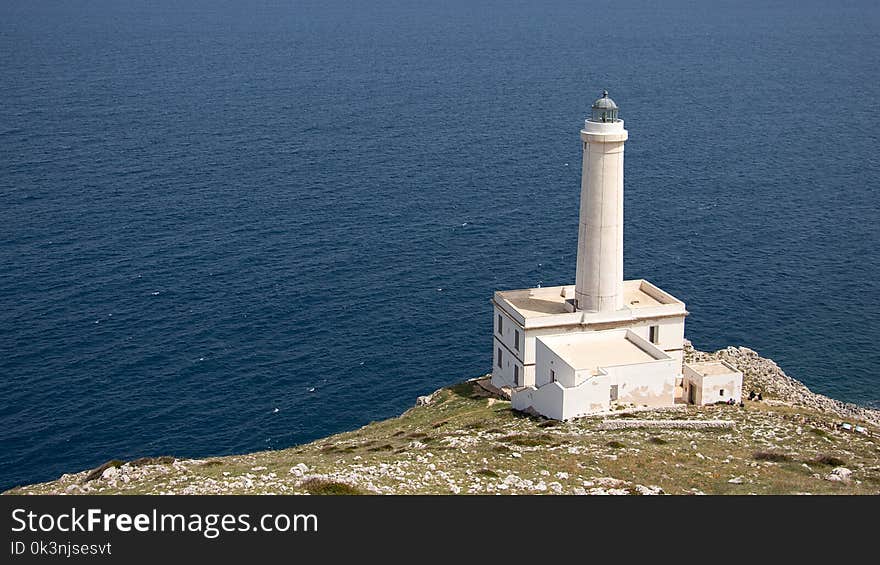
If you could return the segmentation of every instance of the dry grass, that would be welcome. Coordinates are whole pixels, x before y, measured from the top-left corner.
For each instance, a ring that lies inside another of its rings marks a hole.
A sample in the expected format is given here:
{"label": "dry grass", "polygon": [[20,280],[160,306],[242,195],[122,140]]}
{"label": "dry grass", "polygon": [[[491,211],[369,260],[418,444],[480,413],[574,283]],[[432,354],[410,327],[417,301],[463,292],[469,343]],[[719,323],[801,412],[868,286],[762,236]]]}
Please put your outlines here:
{"label": "dry grass", "polygon": [[[558,485],[558,492],[570,493],[601,478],[614,477],[631,493],[636,485],[657,486],[671,494],[788,494],[806,492],[821,494],[876,494],[880,489],[880,429],[867,424],[870,434],[856,434],[834,429],[835,417],[800,407],[746,402],[745,408],[724,406],[692,407],[673,412],[639,412],[639,418],[732,419],[736,427],[722,430],[669,429],[658,438],[656,429],[598,430],[602,418],[587,418],[571,422],[555,423],[514,413],[507,402],[473,397],[471,383],[440,391],[431,404],[411,409],[399,417],[289,449],[215,458],[184,464],[137,467],[144,475],[128,483],[112,485],[96,471],[68,476],[58,481],[14,490],[37,493],[64,492],[69,485],[89,486],[95,494],[181,492],[188,487],[196,492],[353,494],[367,492],[369,483],[382,492],[406,494],[448,494],[453,483],[462,493],[535,492],[524,487],[499,488],[510,475],[530,481],[532,485]],[[845,463],[854,473],[848,483],[823,480],[828,468]],[[289,470],[300,462],[308,466],[310,479],[304,482]],[[735,477],[742,477],[742,482],[729,483]],[[80,482],[87,476],[94,475],[88,483]],[[809,466],[825,469],[822,474]]]}

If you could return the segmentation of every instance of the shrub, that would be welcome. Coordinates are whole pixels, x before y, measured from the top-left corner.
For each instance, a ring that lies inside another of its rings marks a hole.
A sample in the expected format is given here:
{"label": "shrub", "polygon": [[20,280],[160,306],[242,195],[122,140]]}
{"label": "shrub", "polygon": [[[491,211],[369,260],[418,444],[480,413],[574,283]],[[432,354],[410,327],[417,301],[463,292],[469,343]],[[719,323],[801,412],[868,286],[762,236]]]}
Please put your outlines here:
{"label": "shrub", "polygon": [[553,437],[548,435],[539,435],[539,436],[523,434],[513,434],[500,439],[511,444],[526,447],[535,447],[543,445],[548,445],[553,443]]}
{"label": "shrub", "polygon": [[658,445],[664,445],[669,443],[665,440],[659,437],[651,437],[648,441],[653,444]]}
{"label": "shrub", "polygon": [[83,480],[83,482],[87,482],[95,480],[101,477],[105,470],[111,467],[119,467],[124,464],[121,460],[112,460],[108,461],[90,472]]}
{"label": "shrub", "polygon": [[624,448],[627,446],[623,443],[615,440],[613,440],[606,443],[606,446],[616,449]]}
{"label": "shrub", "polygon": [[753,458],[759,461],[784,462],[791,461],[791,457],[785,453],[773,452],[757,452],[753,454]]}
{"label": "shrub", "polygon": [[461,397],[468,398],[474,398],[474,384],[467,382],[454,385],[449,388],[453,393]]}
{"label": "shrub", "polygon": [[300,486],[312,495],[361,495],[366,493],[354,486],[342,482],[319,478],[306,479]]}
{"label": "shrub", "polygon": [[825,454],[821,454],[811,460],[812,463],[836,467],[845,465],[845,461],[837,457],[832,456]]}
{"label": "shrub", "polygon": [[[160,456],[158,457],[143,457],[133,460],[128,463],[131,467],[136,467],[148,465],[165,465],[174,463],[175,458],[170,456]],[[202,465],[215,464],[221,464],[222,462],[214,460],[209,460]]]}
{"label": "shrub", "polygon": [[374,446],[367,449],[368,452],[389,451],[393,450],[394,448],[395,447],[391,444],[383,444],[385,445]]}
{"label": "shrub", "polygon": [[210,467],[219,466],[223,464],[222,460],[212,459],[210,460],[204,461],[201,465],[201,467]]}
{"label": "shrub", "polygon": [[490,469],[484,469],[486,468],[476,471],[476,474],[480,475],[494,478],[498,478],[499,476],[496,472]]}

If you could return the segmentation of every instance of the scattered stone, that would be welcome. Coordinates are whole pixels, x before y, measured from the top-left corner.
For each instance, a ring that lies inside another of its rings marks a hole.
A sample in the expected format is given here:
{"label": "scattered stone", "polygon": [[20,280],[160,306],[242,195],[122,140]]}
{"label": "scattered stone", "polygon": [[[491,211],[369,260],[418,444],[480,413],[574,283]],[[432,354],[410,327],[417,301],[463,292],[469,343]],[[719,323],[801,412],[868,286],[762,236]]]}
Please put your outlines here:
{"label": "scattered stone", "polygon": [[665,493],[662,488],[658,486],[645,486],[640,484],[635,486],[635,490],[641,495],[660,495]]}
{"label": "scattered stone", "polygon": [[730,429],[734,427],[734,422],[730,420],[671,420],[628,419],[624,420],[608,420],[604,421],[599,425],[598,429],[603,430],[610,430],[640,428],[671,429]]}
{"label": "scattered stone", "polygon": [[738,476],[728,480],[728,483],[733,484],[743,484],[744,480],[742,476]]}
{"label": "scattered stone", "polygon": [[[303,463],[298,463],[298,464],[290,468],[289,473],[297,477],[301,477],[305,476],[305,474],[309,472],[309,467]],[[224,473],[225,476],[228,473]]]}
{"label": "scattered stone", "polygon": [[826,476],[826,480],[833,481],[847,482],[851,480],[852,471],[844,467],[838,467],[833,469],[830,474]]}

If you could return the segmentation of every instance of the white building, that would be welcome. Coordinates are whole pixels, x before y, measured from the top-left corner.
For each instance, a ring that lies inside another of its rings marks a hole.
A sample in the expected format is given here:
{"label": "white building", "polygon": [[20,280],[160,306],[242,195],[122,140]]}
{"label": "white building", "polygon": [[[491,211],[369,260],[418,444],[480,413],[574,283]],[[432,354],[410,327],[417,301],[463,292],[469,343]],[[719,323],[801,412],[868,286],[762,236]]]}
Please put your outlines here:
{"label": "white building", "polygon": [[[564,419],[607,410],[619,405],[658,407],[672,405],[682,397],[684,321],[688,313],[683,302],[643,279],[623,281],[623,153],[628,134],[618,116],[618,108],[606,92],[594,103],[580,135],[583,145],[583,158],[576,280],[574,285],[503,291],[494,293],[494,336],[492,385],[511,390],[513,408],[535,411],[550,418]],[[695,366],[689,370],[687,384],[691,402],[711,403],[713,395],[696,392],[719,379],[706,367]],[[713,392],[730,391],[730,398],[740,401],[742,374],[738,374],[739,386],[719,385]],[[723,373],[735,380],[735,368],[733,373]]]}
{"label": "white building", "polygon": [[736,403],[741,402],[743,374],[725,360],[694,363],[684,365],[683,380],[683,397],[690,404],[704,405],[731,400]]}

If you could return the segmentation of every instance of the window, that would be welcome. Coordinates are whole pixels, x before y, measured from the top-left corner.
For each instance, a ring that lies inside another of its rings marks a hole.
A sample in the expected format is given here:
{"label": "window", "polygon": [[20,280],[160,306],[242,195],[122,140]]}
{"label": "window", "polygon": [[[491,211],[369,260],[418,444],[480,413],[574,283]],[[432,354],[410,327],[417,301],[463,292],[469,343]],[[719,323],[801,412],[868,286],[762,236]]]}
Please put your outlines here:
{"label": "window", "polygon": [[550,372],[550,382],[556,382],[556,376],[555,371],[551,369]]}
{"label": "window", "polygon": [[659,326],[650,326],[649,333],[649,341],[653,344],[659,344]]}
{"label": "window", "polygon": [[514,365],[514,384],[515,386],[519,386],[519,367],[518,365]]}
{"label": "window", "polygon": [[514,342],[514,346],[517,351],[519,351],[520,347],[520,334],[518,330],[515,330]]}
{"label": "window", "polygon": [[502,352],[501,348],[497,348],[497,365],[500,369],[502,366]]}
{"label": "window", "polygon": [[724,389],[720,389],[719,394],[719,396],[723,397],[724,395],[724,391],[725,393]]}
{"label": "window", "polygon": [[618,385],[615,384],[610,386],[610,400],[614,401],[618,400]]}
{"label": "window", "polygon": [[497,320],[497,331],[499,335],[502,335],[503,333],[502,315],[498,313]]}

